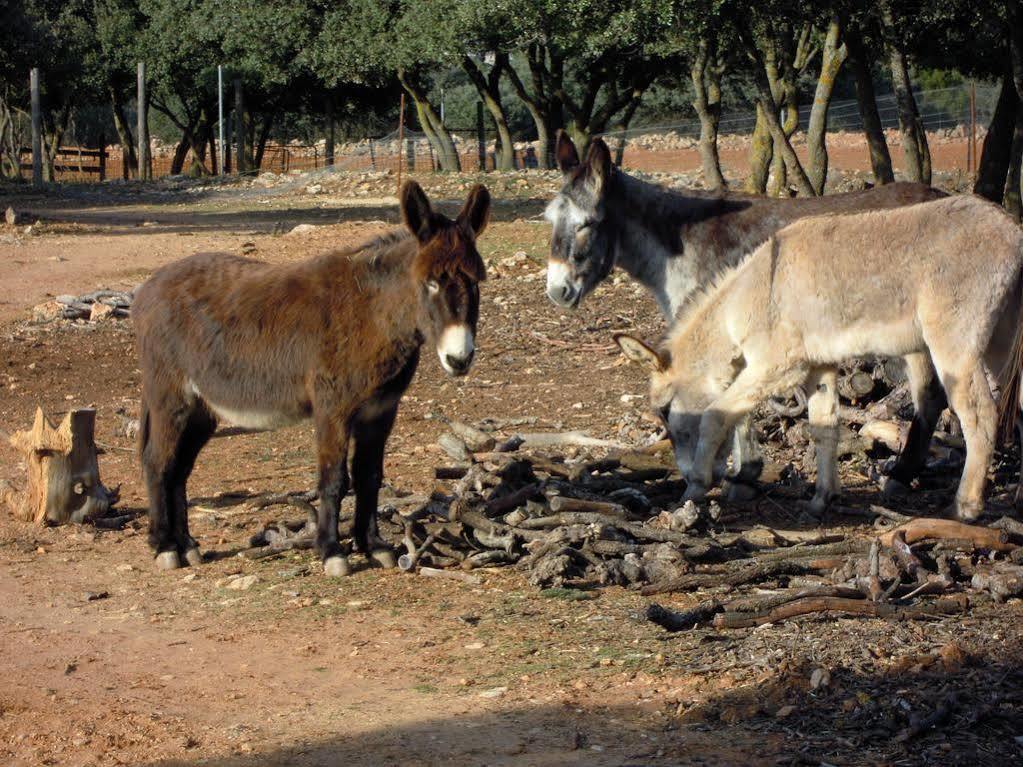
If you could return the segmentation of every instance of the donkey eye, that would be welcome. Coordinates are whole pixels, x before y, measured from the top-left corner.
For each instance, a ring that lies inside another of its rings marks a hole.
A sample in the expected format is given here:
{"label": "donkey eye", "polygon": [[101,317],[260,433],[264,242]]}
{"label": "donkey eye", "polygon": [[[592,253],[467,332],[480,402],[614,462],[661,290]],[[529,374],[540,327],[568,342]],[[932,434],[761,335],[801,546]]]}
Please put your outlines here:
{"label": "donkey eye", "polygon": [[438,281],[430,279],[426,281],[426,287],[430,293],[436,293],[440,290],[440,285]]}

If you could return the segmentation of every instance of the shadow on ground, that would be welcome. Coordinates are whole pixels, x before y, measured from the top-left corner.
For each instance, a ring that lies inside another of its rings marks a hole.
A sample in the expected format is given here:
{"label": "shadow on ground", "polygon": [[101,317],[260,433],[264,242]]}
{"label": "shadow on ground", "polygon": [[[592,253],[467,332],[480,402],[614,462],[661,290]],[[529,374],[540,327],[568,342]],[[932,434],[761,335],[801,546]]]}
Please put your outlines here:
{"label": "shadow on ground", "polygon": [[[577,706],[571,699],[561,704],[540,704],[378,728],[351,735],[333,735],[268,751],[213,755],[200,744],[188,759],[154,762],[150,767],[181,767],[198,764],[250,767],[261,765],[525,765],[858,765],[862,764],[941,765],[1016,764],[1023,756],[1023,677],[1020,646],[1013,642],[991,656],[974,655],[954,646],[895,661],[879,673],[877,661],[871,674],[855,670],[864,660],[852,657],[848,666],[835,666],[827,683],[813,692],[809,683],[814,665],[807,659],[781,659],[769,670],[765,682],[720,693],[713,692],[715,679],[708,679],[709,692],[696,704],[658,708],[653,704],[617,705],[597,708]],[[807,632],[836,627],[834,620],[800,622]],[[417,692],[409,690],[409,709],[414,709]],[[737,631],[716,641],[744,635]]]}

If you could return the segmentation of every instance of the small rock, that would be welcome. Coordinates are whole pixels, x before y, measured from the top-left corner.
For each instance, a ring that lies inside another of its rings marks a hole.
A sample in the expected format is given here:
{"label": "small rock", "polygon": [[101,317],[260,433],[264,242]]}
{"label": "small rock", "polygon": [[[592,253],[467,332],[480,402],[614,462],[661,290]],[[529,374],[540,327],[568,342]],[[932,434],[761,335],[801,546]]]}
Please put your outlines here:
{"label": "small rock", "polygon": [[101,591],[99,592],[86,592],[84,596],[85,601],[95,601],[105,599],[109,597],[109,593],[106,591]]}
{"label": "small rock", "polygon": [[817,690],[829,686],[831,681],[831,673],[827,669],[821,668],[816,668],[812,673],[810,679],[810,686],[811,690]]}
{"label": "small rock", "polygon": [[782,719],[789,717],[795,712],[796,708],[794,705],[787,705],[778,709],[775,714],[775,718]]}
{"label": "small rock", "polygon": [[464,645],[464,649],[471,650],[478,650],[482,649],[486,646],[484,642],[478,642],[474,642],[469,644]]}
{"label": "small rock", "polygon": [[101,321],[107,319],[113,318],[114,312],[114,308],[106,304],[100,302],[96,302],[91,305],[89,319],[93,322]]}
{"label": "small rock", "polygon": [[508,691],[508,687],[495,687],[479,692],[478,696],[482,698],[495,699],[503,696]]}
{"label": "small rock", "polygon": [[257,583],[259,579],[258,575],[252,574],[253,575],[240,576],[230,581],[226,586],[228,589],[237,590],[247,590]]}
{"label": "small rock", "polygon": [[24,216],[17,211],[12,206],[8,206],[5,212],[5,221],[10,226],[15,226],[24,222]]}
{"label": "small rock", "polygon": [[311,224],[299,224],[290,230],[286,235],[297,235],[312,232],[319,228],[318,226]]}
{"label": "small rock", "polygon": [[43,324],[55,321],[61,318],[63,314],[63,306],[55,301],[48,301],[32,307],[32,322],[40,324]]}

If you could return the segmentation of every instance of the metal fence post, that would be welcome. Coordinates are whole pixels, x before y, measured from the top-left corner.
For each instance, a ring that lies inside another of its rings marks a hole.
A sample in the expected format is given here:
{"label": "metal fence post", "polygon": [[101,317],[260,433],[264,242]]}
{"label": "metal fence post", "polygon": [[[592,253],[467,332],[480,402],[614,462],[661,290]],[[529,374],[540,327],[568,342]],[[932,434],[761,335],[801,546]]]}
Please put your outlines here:
{"label": "metal fence post", "polygon": [[41,121],[40,78],[38,68],[32,68],[30,72],[31,127],[32,155],[32,185],[42,185],[42,154]]}

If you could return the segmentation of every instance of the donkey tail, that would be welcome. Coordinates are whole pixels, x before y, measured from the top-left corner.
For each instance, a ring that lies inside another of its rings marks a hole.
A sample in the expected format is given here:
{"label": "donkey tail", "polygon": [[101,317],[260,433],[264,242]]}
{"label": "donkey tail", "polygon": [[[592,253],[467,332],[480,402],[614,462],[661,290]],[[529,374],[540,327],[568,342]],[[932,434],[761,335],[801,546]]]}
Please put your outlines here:
{"label": "donkey tail", "polygon": [[[1016,424],[1020,416],[1021,398],[1021,386],[1023,386],[1023,310],[1017,318],[1016,327],[1010,352],[999,378],[1000,394],[998,404],[997,445],[1012,444]],[[1021,306],[1023,306],[1023,273],[1017,278],[1021,296]]]}

